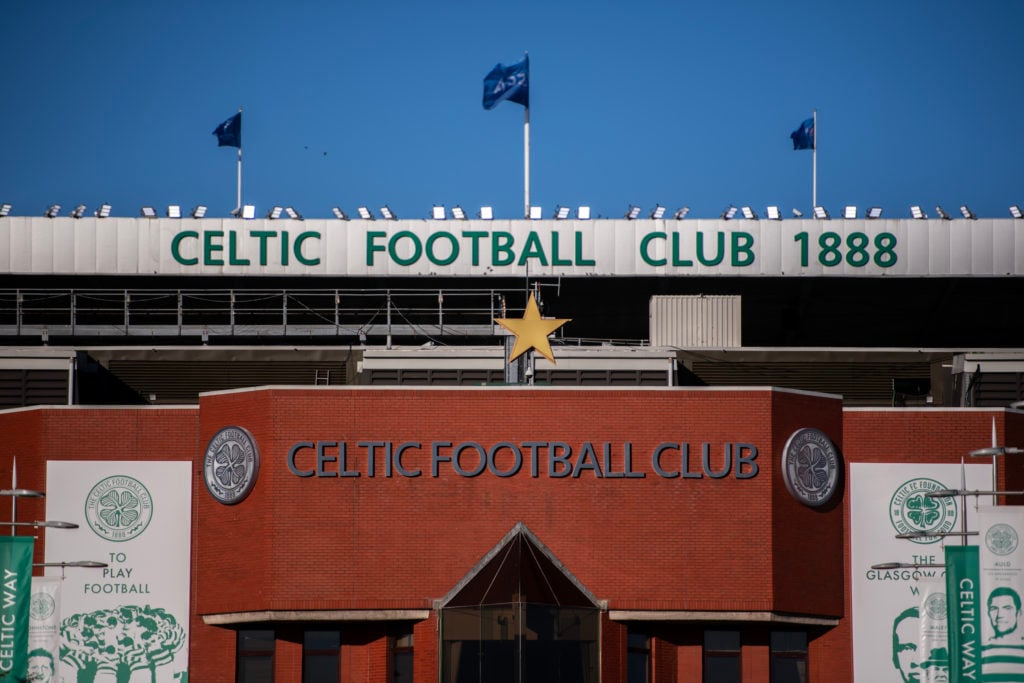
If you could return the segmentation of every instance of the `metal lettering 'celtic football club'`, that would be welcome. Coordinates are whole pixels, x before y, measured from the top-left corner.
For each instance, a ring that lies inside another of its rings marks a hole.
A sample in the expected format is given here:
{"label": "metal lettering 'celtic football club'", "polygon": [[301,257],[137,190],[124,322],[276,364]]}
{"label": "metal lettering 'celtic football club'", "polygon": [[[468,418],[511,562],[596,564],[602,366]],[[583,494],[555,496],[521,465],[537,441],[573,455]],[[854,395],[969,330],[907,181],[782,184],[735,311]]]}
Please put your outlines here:
{"label": "metal lettering 'celtic football club'", "polygon": [[788,491],[798,502],[811,507],[819,507],[828,503],[838,489],[839,479],[839,459],[837,450],[829,438],[820,429],[804,428],[796,431],[788,439],[782,454],[782,474]]}
{"label": "metal lettering 'celtic football club'", "polygon": [[260,461],[258,449],[252,435],[244,428],[233,426],[223,428],[212,437],[205,452],[203,464],[204,482],[209,493],[219,502],[226,505],[237,504],[246,498],[255,485],[259,470]]}

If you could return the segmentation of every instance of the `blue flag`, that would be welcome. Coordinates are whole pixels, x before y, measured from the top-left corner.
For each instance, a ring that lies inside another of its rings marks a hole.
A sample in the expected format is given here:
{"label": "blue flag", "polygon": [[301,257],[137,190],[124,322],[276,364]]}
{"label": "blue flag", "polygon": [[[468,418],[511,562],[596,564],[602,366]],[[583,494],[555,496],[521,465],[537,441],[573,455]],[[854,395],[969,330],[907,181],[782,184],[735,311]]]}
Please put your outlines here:
{"label": "blue flag", "polygon": [[522,61],[505,67],[500,62],[484,77],[483,92],[483,109],[490,110],[502,101],[507,100],[529,107],[529,62],[527,55]]}
{"label": "blue flag", "polygon": [[815,149],[815,118],[809,118],[804,121],[798,129],[791,134],[794,150]]}
{"label": "blue flag", "polygon": [[241,111],[240,111],[219,125],[212,133],[218,137],[218,146],[225,146],[241,148]]}

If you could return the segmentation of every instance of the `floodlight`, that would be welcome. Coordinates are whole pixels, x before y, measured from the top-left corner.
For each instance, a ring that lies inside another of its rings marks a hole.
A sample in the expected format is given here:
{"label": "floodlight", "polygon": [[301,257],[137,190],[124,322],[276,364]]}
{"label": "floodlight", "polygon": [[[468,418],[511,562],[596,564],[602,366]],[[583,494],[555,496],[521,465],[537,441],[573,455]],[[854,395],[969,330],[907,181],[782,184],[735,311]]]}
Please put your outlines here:
{"label": "floodlight", "polygon": [[380,212],[382,216],[385,220],[398,220],[397,216],[393,213],[389,206],[386,205],[380,208]]}
{"label": "floodlight", "polygon": [[794,218],[802,218],[803,216],[803,212],[796,208],[792,208],[792,213]]}
{"label": "floodlight", "polygon": [[445,207],[440,205],[435,205],[432,209],[432,220],[445,220],[446,216]]}
{"label": "floodlight", "polygon": [[332,211],[334,215],[337,219],[346,221],[350,219],[343,210],[338,207],[333,207]]}
{"label": "floodlight", "polygon": [[70,214],[72,218],[79,219],[84,215],[86,208],[85,204],[79,204],[74,208]]}
{"label": "floodlight", "polygon": [[191,212],[191,216],[195,219],[199,219],[204,218],[207,210],[207,207],[204,205],[196,205]]}
{"label": "floodlight", "polygon": [[766,206],[766,213],[768,220],[782,220],[780,210],[778,206]]}
{"label": "floodlight", "polygon": [[529,209],[529,219],[534,220],[538,220],[542,218],[542,206],[531,206]]}
{"label": "floodlight", "polygon": [[50,205],[44,213],[44,216],[50,218],[54,218],[58,215],[62,205],[54,204]]}
{"label": "floodlight", "polygon": [[822,206],[814,206],[813,209],[813,214],[816,219],[823,220],[830,220],[830,216],[826,208]]}
{"label": "floodlight", "polygon": [[303,216],[292,207],[285,207],[285,212],[290,219],[295,220],[303,220]]}
{"label": "floodlight", "polygon": [[244,205],[242,209],[242,219],[254,219],[255,215],[255,205]]}
{"label": "floodlight", "polygon": [[857,219],[857,206],[844,206],[844,219]]}
{"label": "floodlight", "polygon": [[743,206],[741,210],[744,219],[752,220],[756,220],[757,216],[751,207],[747,206]]}
{"label": "floodlight", "polygon": [[591,206],[578,206],[576,214],[577,219],[584,220],[591,220]]}
{"label": "floodlight", "polygon": [[366,220],[375,220],[373,215],[371,211],[365,206],[360,206],[357,210],[359,215],[361,219]]}
{"label": "floodlight", "polygon": [[451,210],[452,217],[457,220],[468,220],[465,212],[460,205],[455,205]]}
{"label": "floodlight", "polygon": [[972,220],[977,218],[975,214],[971,211],[967,205],[960,205],[960,211],[963,217],[963,218]]}
{"label": "floodlight", "polygon": [[570,214],[570,210],[569,207],[556,206],[556,210],[554,216],[555,220],[564,220],[568,218]]}
{"label": "floodlight", "polygon": [[150,206],[142,206],[140,212],[142,217],[152,219],[157,217],[157,213],[154,207]]}
{"label": "floodlight", "polygon": [[873,220],[881,218],[882,214],[882,207],[870,207],[867,212],[867,218]]}
{"label": "floodlight", "polygon": [[5,217],[9,215],[12,207],[11,203],[4,203],[0,205],[0,217]]}
{"label": "floodlight", "polygon": [[910,207],[912,219],[926,219],[927,217],[923,210],[922,210],[920,206],[915,205]]}
{"label": "floodlight", "polygon": [[939,217],[944,220],[951,220],[950,216],[940,205],[936,205],[936,212]]}
{"label": "floodlight", "polygon": [[630,205],[624,217],[629,220],[635,220],[639,215],[641,211],[640,207],[632,205]]}
{"label": "floodlight", "polygon": [[676,211],[674,214],[674,220],[682,220],[686,217],[690,210],[690,207],[684,206]]}
{"label": "floodlight", "polygon": [[738,210],[735,206],[730,205],[729,207],[722,212],[720,218],[724,220],[729,220],[734,217]]}
{"label": "floodlight", "polygon": [[283,208],[279,206],[273,206],[270,211],[266,214],[266,218],[273,220],[279,219],[282,216]]}
{"label": "floodlight", "polygon": [[166,214],[168,218],[174,218],[181,219],[181,209],[180,205],[168,205]]}
{"label": "floodlight", "polygon": [[665,207],[659,204],[651,211],[650,218],[655,220],[662,219],[665,213]]}
{"label": "floodlight", "polygon": [[1010,214],[1013,218],[1018,219],[1024,218],[1024,211],[1017,205],[1013,205],[1009,207]]}
{"label": "floodlight", "polygon": [[479,208],[478,217],[482,220],[493,220],[493,208],[490,206],[483,206]]}

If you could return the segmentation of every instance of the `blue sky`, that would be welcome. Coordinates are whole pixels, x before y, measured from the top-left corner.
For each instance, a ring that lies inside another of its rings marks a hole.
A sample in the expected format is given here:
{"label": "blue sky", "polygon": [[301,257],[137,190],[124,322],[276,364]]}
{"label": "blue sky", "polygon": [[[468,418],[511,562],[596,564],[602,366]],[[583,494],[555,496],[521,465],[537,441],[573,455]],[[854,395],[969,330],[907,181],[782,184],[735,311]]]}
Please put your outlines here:
{"label": "blue sky", "polygon": [[393,2],[127,1],[9,0],[5,5],[0,80],[6,94],[0,113],[4,141],[0,175],[0,201],[11,202],[17,215],[40,215],[48,204],[112,203],[114,215],[135,216],[142,205],[209,204],[211,216],[226,216],[236,202],[236,150],[217,147],[213,128],[243,106],[243,198],[262,214],[274,204],[293,206],[308,217],[328,217],[336,204],[354,215],[357,205],[390,206],[400,218],[426,218],[434,204],[493,207],[498,218],[520,218],[523,205],[523,107],[507,102],[488,112],[481,107],[483,76],[497,63],[517,62],[527,50],[531,61],[531,200],[549,216],[557,205],[591,205],[595,214],[619,218],[629,206],[690,206],[692,217],[717,217],[728,204],[811,209],[811,151],[793,151],[789,134],[818,107],[818,201],[837,216],[845,204],[883,206],[887,217],[906,217],[911,204],[951,211],[966,202],[980,216],[1008,217],[1007,206],[1024,203],[1024,42],[1020,38],[1024,6],[1019,0],[811,2],[689,2],[578,0]]}

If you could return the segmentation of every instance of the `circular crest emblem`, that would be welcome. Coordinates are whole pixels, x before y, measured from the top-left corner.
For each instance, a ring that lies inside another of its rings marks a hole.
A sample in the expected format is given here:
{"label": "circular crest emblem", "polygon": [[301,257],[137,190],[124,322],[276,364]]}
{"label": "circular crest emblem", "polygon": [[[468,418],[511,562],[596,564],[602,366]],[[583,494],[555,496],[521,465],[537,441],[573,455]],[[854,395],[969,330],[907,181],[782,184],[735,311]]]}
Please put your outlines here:
{"label": "circular crest emblem", "polygon": [[86,498],[85,505],[85,517],[91,529],[100,537],[113,542],[122,542],[130,540],[141,534],[148,526],[152,518],[153,510],[153,502],[149,491],[141,482],[132,477],[124,475],[114,475],[103,479],[92,488]]}
{"label": "circular crest emblem", "polygon": [[254,487],[258,475],[260,460],[255,441],[250,433],[244,428],[231,426],[224,428],[217,432],[210,441],[205,452],[203,468],[204,480],[207,489],[216,500],[225,505],[231,505],[243,501]]}
{"label": "circular crest emblem", "polygon": [[1003,556],[1011,554],[1018,546],[1019,542],[1019,538],[1017,533],[1012,526],[1002,523],[998,523],[989,528],[985,535],[985,542],[987,547],[993,554]]}
{"label": "circular crest emblem", "polygon": [[52,616],[55,610],[55,602],[52,596],[45,592],[36,592],[31,595],[30,604],[30,618],[37,621],[43,621]]}
{"label": "circular crest emblem", "polygon": [[839,459],[837,450],[829,438],[821,430],[810,428],[802,428],[793,433],[786,442],[782,455],[782,472],[785,485],[790,493],[798,502],[811,507],[818,507],[828,503],[838,488],[839,478]]}
{"label": "circular crest emblem", "polygon": [[889,504],[889,512],[891,523],[898,533],[934,532],[938,535],[909,539],[915,543],[926,544],[938,542],[941,538],[940,534],[953,530],[958,520],[958,508],[954,497],[931,498],[926,495],[931,492],[949,488],[945,485],[933,479],[919,478],[904,482],[894,493]]}
{"label": "circular crest emblem", "polygon": [[926,599],[924,603],[924,610],[926,615],[932,619],[939,620],[944,620],[947,618],[946,599],[945,593],[932,593]]}

